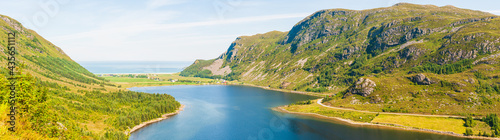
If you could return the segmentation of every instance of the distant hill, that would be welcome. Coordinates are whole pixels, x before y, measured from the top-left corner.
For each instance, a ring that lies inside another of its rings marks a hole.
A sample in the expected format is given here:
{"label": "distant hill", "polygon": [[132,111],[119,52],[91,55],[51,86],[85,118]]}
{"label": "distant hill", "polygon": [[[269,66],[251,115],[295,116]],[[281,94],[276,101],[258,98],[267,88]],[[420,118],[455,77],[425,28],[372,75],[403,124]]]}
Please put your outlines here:
{"label": "distant hill", "polygon": [[[473,114],[482,115],[493,112],[500,113],[500,108],[495,105],[500,102],[500,21],[499,16],[484,12],[447,6],[421,5],[402,3],[390,7],[362,10],[332,9],[318,11],[299,22],[288,32],[273,31],[263,34],[238,37],[221,56],[212,60],[198,60],[181,72],[181,75],[230,79],[262,86],[300,91],[320,92],[326,95],[335,95],[336,99],[331,104],[365,110],[399,112],[412,112],[442,114]],[[214,69],[206,69],[214,62],[224,63],[218,69],[229,68],[230,73],[221,73],[214,75]]]}
{"label": "distant hill", "polygon": [[[159,95],[127,91],[100,77],[93,74],[75,62],[60,48],[45,39],[32,30],[25,28],[17,21],[4,15],[0,15],[0,84],[0,121],[0,139],[46,139],[50,138],[59,139],[127,139],[126,131],[138,124],[176,110],[181,105],[172,96],[165,94]],[[10,111],[9,97],[10,89],[7,79],[9,70],[7,68],[8,47],[7,33],[16,33],[17,70],[21,73],[17,73],[16,96],[17,117],[16,132],[7,131],[10,125],[4,122],[10,121],[10,116],[5,115]]]}

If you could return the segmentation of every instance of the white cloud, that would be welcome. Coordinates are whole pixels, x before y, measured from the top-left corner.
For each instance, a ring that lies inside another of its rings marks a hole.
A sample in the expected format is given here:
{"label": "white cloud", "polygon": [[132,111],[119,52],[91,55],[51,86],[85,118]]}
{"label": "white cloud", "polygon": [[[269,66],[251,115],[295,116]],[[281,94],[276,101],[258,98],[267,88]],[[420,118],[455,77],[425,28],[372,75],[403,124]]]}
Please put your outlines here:
{"label": "white cloud", "polygon": [[90,31],[67,35],[56,37],[53,39],[56,41],[61,41],[77,39],[89,37],[100,37],[104,35],[108,37],[111,36],[132,34],[137,33],[149,31],[155,31],[176,29],[197,27],[204,26],[211,26],[218,25],[233,24],[254,22],[274,20],[294,18],[303,18],[309,15],[309,13],[296,13],[294,14],[283,14],[273,15],[259,16],[239,18],[220,20],[216,20],[196,22],[183,23],[165,24],[152,23],[146,24],[147,23],[125,26],[121,26],[113,28],[104,28]]}
{"label": "white cloud", "polygon": [[[109,20],[101,21],[99,28],[79,33],[51,37],[47,38],[60,46],[64,46],[66,53],[76,60],[170,60],[191,60],[193,57],[206,59],[216,57],[221,53],[225,51],[231,42],[238,36],[245,34],[237,31],[223,32],[225,31],[210,32],[213,30],[222,29],[231,30],[226,27],[234,29],[241,25],[247,26],[259,22],[270,22],[296,18],[303,18],[309,15],[309,13],[281,14],[260,16],[254,16],[221,20],[216,19],[196,22],[178,23],[164,23],[163,18],[156,17],[163,15],[162,11],[146,10],[144,11],[131,11],[138,13],[122,14],[124,17],[115,17]],[[185,52],[190,52],[190,55],[185,55]],[[79,54],[94,54],[91,56]],[[139,15],[146,15],[144,18]],[[170,13],[165,11],[163,13]]]}

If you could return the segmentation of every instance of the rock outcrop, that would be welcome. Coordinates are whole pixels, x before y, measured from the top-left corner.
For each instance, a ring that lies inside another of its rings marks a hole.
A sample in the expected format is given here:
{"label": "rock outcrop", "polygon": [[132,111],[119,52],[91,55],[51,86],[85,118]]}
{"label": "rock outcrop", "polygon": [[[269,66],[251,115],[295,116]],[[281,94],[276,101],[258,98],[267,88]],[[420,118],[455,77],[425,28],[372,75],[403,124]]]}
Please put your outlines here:
{"label": "rock outcrop", "polygon": [[436,83],[436,82],[430,79],[429,78],[422,74],[418,74],[412,77],[410,77],[410,81],[411,80],[416,83],[420,85],[430,85]]}
{"label": "rock outcrop", "polygon": [[203,71],[204,70],[206,69],[211,71],[213,75],[222,75],[224,76],[232,72],[231,68],[228,66],[224,66],[226,67],[221,68],[224,62],[222,59],[218,59],[216,60],[210,65],[206,67],[203,67]]}
{"label": "rock outcrop", "polygon": [[357,94],[366,97],[372,93],[375,89],[376,85],[375,82],[369,79],[365,78],[360,78],[356,83],[349,88],[349,92],[353,94]]}

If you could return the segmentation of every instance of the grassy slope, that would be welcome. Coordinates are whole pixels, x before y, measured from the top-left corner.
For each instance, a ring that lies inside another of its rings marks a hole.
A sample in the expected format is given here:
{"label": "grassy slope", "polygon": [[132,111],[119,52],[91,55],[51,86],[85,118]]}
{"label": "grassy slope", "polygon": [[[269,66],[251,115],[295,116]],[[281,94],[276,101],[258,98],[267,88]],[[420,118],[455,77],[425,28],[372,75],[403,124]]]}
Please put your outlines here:
{"label": "grassy slope", "polygon": [[[335,94],[345,90],[358,79],[363,77],[373,80],[378,85],[374,93],[367,97],[356,96],[336,100],[331,104],[345,106],[366,110],[380,111],[384,108],[398,108],[392,110],[399,112],[405,111],[412,112],[442,114],[456,114],[460,115],[469,114],[483,115],[500,111],[494,104],[499,102],[496,92],[477,93],[480,88],[479,82],[489,85],[499,84],[500,80],[496,74],[499,69],[498,64],[466,64],[470,67],[463,70],[440,73],[429,71],[415,71],[414,67],[429,64],[449,65],[457,63],[462,60],[478,60],[499,53],[500,40],[500,19],[494,15],[478,11],[457,8],[452,6],[439,7],[431,5],[398,4],[396,6],[358,11],[342,9],[335,9],[323,10],[315,13],[296,24],[290,32],[280,32],[276,31],[252,36],[244,36],[237,38],[220,58],[225,60],[223,66],[230,66],[241,82],[267,87],[301,91],[318,91],[327,94]],[[414,84],[407,78],[421,72],[438,81],[442,81],[461,86],[442,86],[438,84],[427,86]],[[478,70],[482,74],[487,75],[486,79],[478,79],[473,70]],[[379,98],[384,101],[373,104],[369,101]],[[473,79],[476,83],[468,83],[463,80]],[[189,67],[202,67],[200,62]],[[359,104],[349,104],[354,100],[360,100]],[[419,42],[409,45],[402,45],[411,41]],[[426,94],[421,96],[415,94]]]}
{"label": "grassy slope", "polygon": [[[19,111],[18,122],[18,129],[15,133],[7,132],[6,115],[1,115],[0,132],[0,137],[11,139],[36,139],[45,138],[82,139],[97,139],[101,138],[114,139],[127,139],[123,132],[141,122],[158,117],[162,114],[174,111],[180,105],[173,97],[166,95],[161,96],[152,94],[128,92],[105,79],[96,76],[72,60],[62,50],[33,31],[25,28],[18,22],[6,16],[0,15],[0,62],[1,66],[0,81],[2,81],[0,99],[2,107],[6,105],[7,97],[7,83],[5,78],[7,59],[7,32],[16,32],[16,44],[18,68],[22,69],[22,74],[17,81],[24,86],[18,85],[18,108],[28,107],[28,110]],[[0,112],[4,112],[6,108],[1,108]],[[149,113],[144,114],[139,112]]]}

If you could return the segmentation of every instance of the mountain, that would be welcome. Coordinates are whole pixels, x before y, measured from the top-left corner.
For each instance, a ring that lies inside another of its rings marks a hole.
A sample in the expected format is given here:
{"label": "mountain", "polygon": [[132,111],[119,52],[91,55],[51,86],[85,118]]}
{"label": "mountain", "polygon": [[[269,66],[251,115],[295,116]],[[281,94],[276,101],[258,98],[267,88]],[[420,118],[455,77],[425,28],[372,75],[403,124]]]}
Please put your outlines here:
{"label": "mountain", "polygon": [[335,97],[329,103],[333,105],[373,111],[406,112],[441,114],[463,114],[483,115],[489,113],[500,113],[500,107],[494,105],[500,101],[500,21],[499,16],[484,12],[459,8],[452,6],[419,5],[406,3],[400,3],[395,6],[365,10],[329,9],[316,12],[297,23],[289,32],[274,31],[263,34],[239,37],[231,44],[226,52],[213,60],[198,60],[180,73],[184,76],[190,76],[220,78],[274,88],[290,90],[316,92]]}
{"label": "mountain", "polygon": [[[32,30],[25,28],[17,21],[5,15],[0,15],[0,95],[0,121],[0,139],[123,139],[127,139],[126,131],[138,124],[176,110],[181,105],[171,96],[166,94],[160,95],[127,91],[104,79],[93,74],[75,62],[60,48],[48,41]],[[8,131],[12,126],[6,121],[11,121],[11,116],[6,115],[11,111],[10,96],[9,71],[7,67],[9,54],[8,43],[8,33],[15,33],[16,47],[16,53],[15,57],[17,65],[16,84],[16,98],[15,132]]]}

